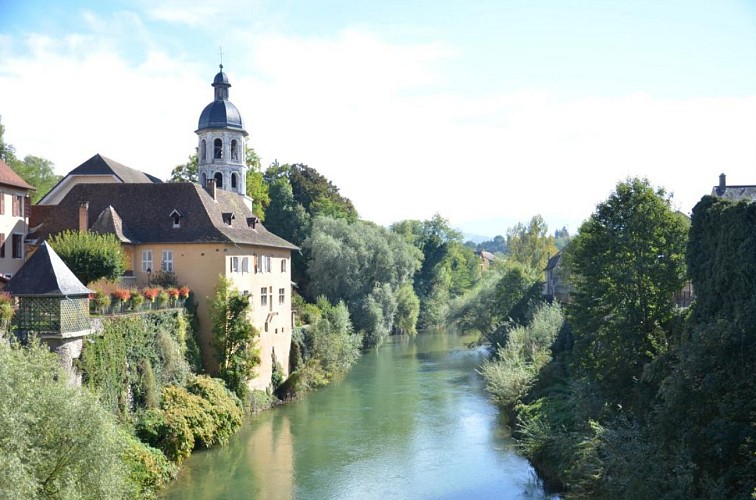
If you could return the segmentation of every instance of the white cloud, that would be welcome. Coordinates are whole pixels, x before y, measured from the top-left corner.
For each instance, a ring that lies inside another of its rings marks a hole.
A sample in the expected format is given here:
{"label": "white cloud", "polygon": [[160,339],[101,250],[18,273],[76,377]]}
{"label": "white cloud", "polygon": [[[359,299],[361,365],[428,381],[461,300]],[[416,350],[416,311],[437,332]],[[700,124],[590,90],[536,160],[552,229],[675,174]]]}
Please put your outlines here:
{"label": "white cloud", "polygon": [[[384,224],[406,218],[428,218],[438,211],[457,225],[476,227],[488,234],[504,233],[506,227],[540,212],[552,228],[568,224],[573,231],[625,176],[643,176],[675,193],[681,209],[686,211],[716,183],[718,174],[725,171],[731,183],[756,183],[756,97],[661,100],[642,94],[611,98],[560,101],[538,88],[505,94],[477,95],[457,94],[441,91],[447,61],[463,56],[452,47],[436,43],[405,45],[387,43],[374,33],[349,29],[331,38],[312,38],[230,33],[241,44],[227,70],[232,84],[231,99],[243,113],[252,144],[266,164],[273,160],[307,163],[331,179],[354,202],[363,217]],[[195,149],[197,116],[212,97],[211,74],[158,48],[146,33],[140,34],[146,55],[136,64],[124,61],[104,30],[57,39],[32,35],[26,40],[31,54],[23,57],[4,57],[0,71],[0,109],[9,142],[21,153],[50,158],[62,174],[98,152],[163,178]],[[139,17],[130,17],[138,32]]]}

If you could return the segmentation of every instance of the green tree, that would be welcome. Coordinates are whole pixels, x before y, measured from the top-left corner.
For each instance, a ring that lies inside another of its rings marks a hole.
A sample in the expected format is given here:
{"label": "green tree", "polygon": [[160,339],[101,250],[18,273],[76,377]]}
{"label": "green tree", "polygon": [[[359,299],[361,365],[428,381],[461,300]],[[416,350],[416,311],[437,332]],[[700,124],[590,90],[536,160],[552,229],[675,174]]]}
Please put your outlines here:
{"label": "green tree", "polygon": [[198,156],[196,152],[194,154],[189,156],[186,163],[178,165],[172,170],[171,175],[168,181],[173,183],[182,182],[191,182],[195,183],[199,182],[198,177]]}
{"label": "green tree", "polygon": [[261,221],[266,221],[266,210],[270,203],[269,187],[264,178],[261,167],[260,159],[255,150],[245,145],[245,161],[248,168],[246,176],[246,194],[252,199],[253,211]]}
{"label": "green tree", "polygon": [[11,145],[5,141],[5,127],[2,122],[2,116],[0,116],[0,159],[7,163],[8,165],[12,165],[16,160],[15,152],[15,148]]}
{"label": "green tree", "polygon": [[14,161],[11,165],[16,173],[36,189],[31,195],[31,199],[32,203],[36,203],[56,185],[61,180],[62,176],[55,174],[53,170],[53,164],[49,160],[31,155],[27,155],[22,161]]}
{"label": "green tree", "polygon": [[55,251],[82,283],[87,284],[102,278],[113,280],[119,279],[125,269],[125,254],[118,239],[112,234],[103,235],[90,232],[72,231],[64,231],[50,237],[49,242]]}
{"label": "green tree", "polygon": [[247,383],[254,375],[256,367],[260,364],[260,352],[256,342],[259,334],[248,319],[250,308],[249,297],[242,295],[234,288],[229,280],[221,275],[218,280],[215,295],[211,302],[211,318],[214,337],[214,344],[219,364],[219,375],[226,383],[229,389],[237,395],[244,402],[248,393]]}
{"label": "green tree", "polygon": [[67,385],[68,377],[61,372],[58,358],[45,347],[33,342],[28,349],[0,341],[0,420],[3,424],[0,428],[0,491],[1,498],[123,498],[136,493],[129,491],[128,470],[121,459],[126,445],[113,415],[105,411],[90,393]]}
{"label": "green tree", "polygon": [[645,365],[671,347],[670,324],[675,317],[675,307],[672,296],[683,287],[686,273],[685,260],[687,225],[671,208],[669,199],[664,190],[652,188],[648,180],[633,178],[620,183],[606,201],[599,204],[596,210],[582,226],[568,248],[567,259],[573,282],[573,302],[569,316],[575,335],[575,348],[580,370],[603,389],[608,400],[631,407],[637,392],[636,382],[640,380]]}
{"label": "green tree", "polygon": [[557,253],[557,249],[554,243],[554,237],[548,235],[548,227],[540,215],[535,215],[527,225],[519,223],[507,231],[507,246],[509,259],[540,271],[545,268],[549,257]]}

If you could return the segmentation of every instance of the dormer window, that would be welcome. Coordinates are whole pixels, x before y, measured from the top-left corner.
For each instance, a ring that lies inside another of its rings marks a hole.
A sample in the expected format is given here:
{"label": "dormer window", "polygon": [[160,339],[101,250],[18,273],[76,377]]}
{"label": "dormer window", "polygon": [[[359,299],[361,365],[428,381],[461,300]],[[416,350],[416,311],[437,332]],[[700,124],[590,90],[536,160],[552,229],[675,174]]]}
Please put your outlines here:
{"label": "dormer window", "polygon": [[259,220],[257,217],[248,217],[247,220],[247,224],[250,228],[254,229],[256,228],[256,224],[260,221]]}
{"label": "dormer window", "polygon": [[182,214],[176,209],[175,209],[171,212],[170,216],[172,220],[173,224],[172,228],[180,228],[181,226],[181,219],[183,218],[183,214]]}
{"label": "dormer window", "polygon": [[227,212],[223,212],[225,213],[222,213],[223,222],[228,225],[232,225],[232,221],[235,219],[235,215],[233,213]]}

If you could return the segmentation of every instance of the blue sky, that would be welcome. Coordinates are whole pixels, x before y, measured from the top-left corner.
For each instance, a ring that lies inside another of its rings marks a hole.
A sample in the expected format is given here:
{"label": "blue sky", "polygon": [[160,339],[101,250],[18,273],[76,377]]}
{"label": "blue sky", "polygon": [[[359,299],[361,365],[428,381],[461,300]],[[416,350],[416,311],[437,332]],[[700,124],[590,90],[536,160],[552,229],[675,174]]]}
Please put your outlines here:
{"label": "blue sky", "polygon": [[222,45],[224,66],[232,84],[231,99],[243,114],[251,142],[266,164],[272,161],[307,163],[334,181],[355,204],[363,217],[385,225],[404,218],[429,218],[436,211],[466,231],[488,235],[503,234],[509,226],[541,213],[553,230],[565,225],[573,232],[622,178],[642,175],[675,194],[674,203],[684,213],[726,173],[731,184],[756,184],[756,3],[749,1],[428,1],[153,1],[69,2],[0,0],[0,110],[8,139],[20,153],[48,157],[63,174],[97,153],[164,178],[194,150],[197,117],[213,96],[209,85],[219,63],[218,47]]}

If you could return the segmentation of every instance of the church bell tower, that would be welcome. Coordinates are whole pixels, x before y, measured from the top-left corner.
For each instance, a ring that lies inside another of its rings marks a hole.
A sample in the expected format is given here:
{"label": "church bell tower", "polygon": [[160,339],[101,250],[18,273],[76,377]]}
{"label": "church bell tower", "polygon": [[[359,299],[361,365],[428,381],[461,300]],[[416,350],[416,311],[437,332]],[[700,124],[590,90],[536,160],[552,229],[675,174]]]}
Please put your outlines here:
{"label": "church bell tower", "polygon": [[221,63],[219,72],[215,75],[212,85],[214,89],[214,100],[204,108],[200,116],[198,128],[195,132],[198,136],[198,175],[200,184],[205,187],[210,179],[214,179],[217,188],[237,193],[245,197],[250,206],[252,201],[246,195],[246,179],[247,167],[245,163],[245,141],[248,134],[245,130],[241,116],[236,106],[228,100],[230,83]]}

